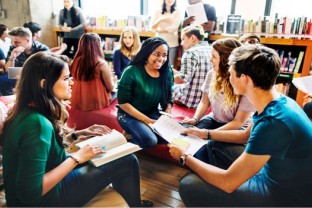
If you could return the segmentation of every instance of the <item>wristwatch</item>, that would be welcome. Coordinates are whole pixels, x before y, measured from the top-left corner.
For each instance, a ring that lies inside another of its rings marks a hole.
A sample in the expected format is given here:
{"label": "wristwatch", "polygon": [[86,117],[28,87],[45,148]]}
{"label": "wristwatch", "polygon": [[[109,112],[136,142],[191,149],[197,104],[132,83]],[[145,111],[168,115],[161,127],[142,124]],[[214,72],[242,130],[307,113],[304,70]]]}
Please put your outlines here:
{"label": "wristwatch", "polygon": [[185,165],[186,162],[186,158],[188,155],[192,155],[190,153],[186,152],[180,157],[179,162],[181,165]]}

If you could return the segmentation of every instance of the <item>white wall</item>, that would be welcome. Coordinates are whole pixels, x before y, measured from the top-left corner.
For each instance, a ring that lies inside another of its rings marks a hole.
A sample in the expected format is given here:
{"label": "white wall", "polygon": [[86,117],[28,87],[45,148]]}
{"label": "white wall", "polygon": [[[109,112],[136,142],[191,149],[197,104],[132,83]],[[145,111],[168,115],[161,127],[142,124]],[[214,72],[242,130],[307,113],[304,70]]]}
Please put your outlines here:
{"label": "white wall", "polygon": [[265,6],[266,0],[236,0],[235,14],[240,15],[242,15],[242,18],[246,18],[249,20],[253,19],[254,20],[258,20],[260,15],[262,18],[264,15]]}
{"label": "white wall", "polygon": [[0,23],[7,25],[11,29],[14,27],[21,27],[26,22],[31,22],[29,21],[35,22],[41,25],[42,29],[42,35],[39,41],[48,46],[53,48],[53,38],[52,29],[53,25],[52,12],[59,13],[59,10],[63,8],[64,4],[63,5],[63,0],[1,0],[2,9],[7,11],[7,19],[0,19]]}

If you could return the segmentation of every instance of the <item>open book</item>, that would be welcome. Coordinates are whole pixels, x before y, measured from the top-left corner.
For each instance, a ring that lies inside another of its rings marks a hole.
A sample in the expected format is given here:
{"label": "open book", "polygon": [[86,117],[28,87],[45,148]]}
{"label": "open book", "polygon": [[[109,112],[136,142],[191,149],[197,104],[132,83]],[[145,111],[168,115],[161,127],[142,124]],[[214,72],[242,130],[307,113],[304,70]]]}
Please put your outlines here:
{"label": "open book", "polygon": [[312,93],[312,76],[307,76],[303,77],[295,78],[292,80],[293,83],[296,87],[297,88],[301,91],[305,93]]}
{"label": "open book", "polygon": [[180,134],[181,132],[186,130],[187,129],[178,123],[178,122],[171,118],[165,115],[162,115],[155,123],[150,125],[153,130],[159,135],[163,138],[170,143],[172,143],[180,145],[184,147],[191,154],[193,155],[204,145],[208,142],[194,135],[189,134],[187,135],[182,135]]}
{"label": "open book", "polygon": [[134,152],[141,150],[141,148],[137,145],[127,142],[126,138],[119,132],[113,129],[112,133],[106,135],[100,136],[96,136],[82,142],[76,144],[77,148],[80,149],[84,146],[88,144],[101,146],[101,148],[107,152],[99,155],[89,161],[92,164],[97,167],[117,159]]}

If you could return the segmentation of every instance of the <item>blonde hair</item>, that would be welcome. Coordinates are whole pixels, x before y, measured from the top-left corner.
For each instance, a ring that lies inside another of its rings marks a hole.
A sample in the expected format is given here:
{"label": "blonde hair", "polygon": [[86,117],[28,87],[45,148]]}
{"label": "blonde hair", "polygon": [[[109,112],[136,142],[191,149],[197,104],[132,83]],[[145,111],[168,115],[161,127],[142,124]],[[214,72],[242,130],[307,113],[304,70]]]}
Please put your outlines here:
{"label": "blonde hair", "polygon": [[194,26],[193,25],[185,27],[182,31],[182,36],[185,35],[189,38],[192,35],[196,36],[199,39],[197,40],[203,41],[206,36],[207,38],[207,35],[204,30],[202,26],[200,25],[196,25]]}
{"label": "blonde hair", "polygon": [[209,93],[212,97],[213,100],[216,100],[216,96],[218,92],[222,91],[224,95],[224,97],[221,105],[223,110],[225,112],[237,106],[239,101],[239,95],[235,95],[233,89],[232,85],[230,83],[230,77],[228,60],[231,53],[234,49],[241,46],[240,42],[233,38],[228,38],[224,39],[220,39],[214,42],[212,46],[219,54],[220,58],[219,69],[215,74],[212,79],[209,89]]}
{"label": "blonde hair", "polygon": [[[137,29],[133,27],[126,27],[122,32],[119,41],[120,45],[120,49],[121,53],[129,59],[131,60],[135,55],[139,52],[141,44],[140,38]],[[126,32],[130,32],[133,36],[133,44],[130,50],[128,49],[123,40],[125,31]]]}

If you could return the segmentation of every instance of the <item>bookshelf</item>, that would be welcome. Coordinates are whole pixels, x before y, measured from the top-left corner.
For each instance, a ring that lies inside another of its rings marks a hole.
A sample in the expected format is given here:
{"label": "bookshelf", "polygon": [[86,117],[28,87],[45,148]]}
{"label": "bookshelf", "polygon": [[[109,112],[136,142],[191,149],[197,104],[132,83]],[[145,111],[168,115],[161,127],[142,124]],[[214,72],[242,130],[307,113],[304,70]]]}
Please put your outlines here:
{"label": "bookshelf", "polygon": [[[312,40],[287,39],[279,38],[260,38],[260,43],[269,47],[272,46],[280,46],[285,48],[292,47],[296,47],[296,46],[305,52],[303,62],[299,71],[299,73],[294,73],[280,72],[278,79],[286,79],[291,80],[294,78],[299,77],[308,76],[311,67],[312,57]],[[86,29],[86,32],[93,32],[105,36],[120,36],[122,31],[118,30],[96,30]],[[292,89],[294,95],[293,95],[297,103],[302,107],[304,94],[303,92]],[[219,39],[226,38],[234,38],[239,39],[238,35],[234,36],[228,35],[229,36],[223,35],[210,35],[210,41],[212,42]],[[58,34],[62,31],[57,27],[55,27],[51,30],[53,31],[54,45],[57,46],[58,44]],[[140,37],[144,39],[150,37],[154,37],[156,32],[147,32],[141,31],[139,33]],[[107,54],[107,58],[111,56],[110,54]],[[294,88],[293,86],[290,88]]]}
{"label": "bookshelf", "polygon": [[[282,78],[291,79],[298,77],[308,76],[311,67],[312,57],[312,40],[287,39],[277,38],[260,38],[260,43],[269,47],[272,46],[280,46],[285,48],[290,47],[296,47],[296,46],[301,49],[304,49],[305,54],[304,55],[303,63],[301,64],[301,68],[298,73],[293,73],[281,72],[279,75],[278,79]],[[214,42],[213,41],[224,38],[234,38],[238,39],[240,38],[236,36],[216,35],[210,35],[210,41]],[[294,90],[297,91],[295,97],[296,102],[302,107],[304,93],[300,91]],[[290,87],[294,89],[294,86]]]}

